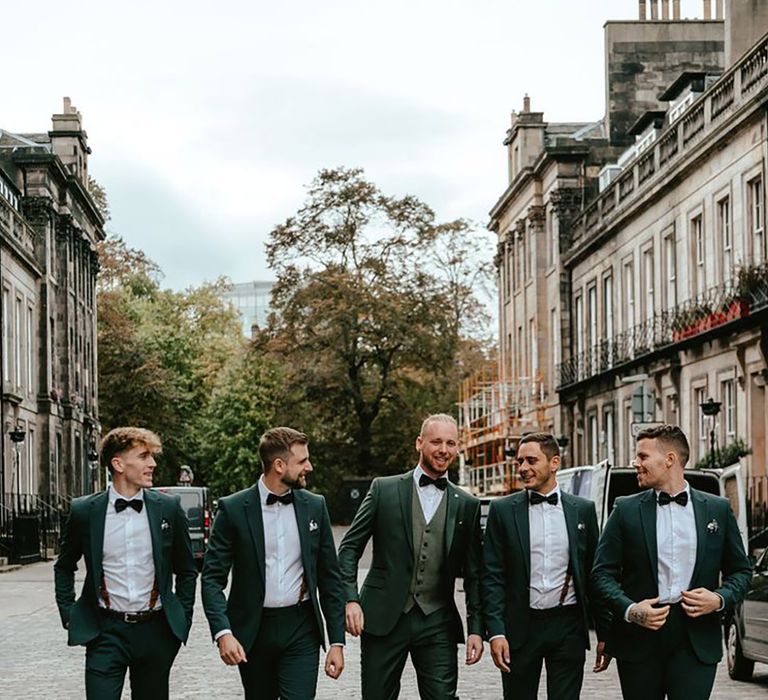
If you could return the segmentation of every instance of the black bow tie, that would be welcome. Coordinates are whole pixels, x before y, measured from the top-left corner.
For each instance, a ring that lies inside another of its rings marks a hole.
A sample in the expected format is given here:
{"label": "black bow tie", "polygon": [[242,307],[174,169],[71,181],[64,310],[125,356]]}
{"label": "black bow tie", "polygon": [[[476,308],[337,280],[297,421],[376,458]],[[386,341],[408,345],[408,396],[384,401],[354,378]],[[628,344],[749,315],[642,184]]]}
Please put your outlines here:
{"label": "black bow tie", "polygon": [[422,487],[432,485],[441,490],[445,490],[447,487],[448,480],[445,478],[432,479],[425,474],[421,474],[419,481],[419,486]]}
{"label": "black bow tie", "polygon": [[294,499],[293,491],[290,491],[285,494],[281,496],[275,494],[270,492],[267,496],[266,503],[267,505],[271,505],[277,502],[279,502],[285,505],[288,505],[292,503]]}
{"label": "black bow tie", "polygon": [[121,498],[117,498],[114,504],[115,509],[117,513],[124,511],[128,507],[132,508],[138,513],[142,512],[143,504],[143,500],[139,499],[134,499],[128,500]]}
{"label": "black bow tie", "polygon": [[665,492],[660,492],[658,496],[658,505],[664,506],[674,502],[684,507],[688,504],[688,492],[684,491],[673,497],[669,494]]}
{"label": "black bow tie", "polygon": [[558,494],[556,491],[548,496],[545,496],[539,493],[534,491],[529,491],[530,503],[532,505],[537,505],[546,502],[554,506],[556,506],[558,502]]}

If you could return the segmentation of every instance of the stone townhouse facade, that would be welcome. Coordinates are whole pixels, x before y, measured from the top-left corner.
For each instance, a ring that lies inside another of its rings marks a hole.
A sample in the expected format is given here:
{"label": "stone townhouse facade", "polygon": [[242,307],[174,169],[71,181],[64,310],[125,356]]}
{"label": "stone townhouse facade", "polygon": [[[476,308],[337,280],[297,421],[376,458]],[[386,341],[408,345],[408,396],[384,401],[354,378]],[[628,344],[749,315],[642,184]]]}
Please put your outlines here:
{"label": "stone townhouse facade", "polygon": [[[501,429],[506,436],[508,471],[518,435],[537,428],[553,431],[567,447],[566,465],[593,464],[603,459],[624,466],[632,459],[633,434],[643,423],[678,422],[691,438],[693,464],[708,452],[713,429],[719,449],[740,439],[752,452],[741,459],[747,479],[762,480],[750,498],[765,510],[768,355],[768,276],[765,223],[765,173],[768,154],[768,3],[703,2],[703,20],[680,20],[679,3],[641,1],[639,20],[605,23],[606,108],[604,118],[591,124],[549,124],[525,102],[505,138],[510,166],[508,187],[491,210],[489,228],[498,234],[497,268],[499,285],[500,373],[506,382],[538,381],[523,412],[513,405]],[[714,420],[700,409],[710,397],[721,406]]]}
{"label": "stone townhouse facade", "polygon": [[2,518],[7,520],[13,511],[61,507],[68,499],[100,488],[95,449],[99,437],[98,404],[96,307],[97,243],[104,238],[104,220],[89,189],[87,136],[79,113],[65,97],[62,112],[52,116],[52,129],[46,133],[12,133],[0,130],[0,243],[2,341],[0,345],[2,381],[2,463],[0,467],[0,491],[2,495]]}

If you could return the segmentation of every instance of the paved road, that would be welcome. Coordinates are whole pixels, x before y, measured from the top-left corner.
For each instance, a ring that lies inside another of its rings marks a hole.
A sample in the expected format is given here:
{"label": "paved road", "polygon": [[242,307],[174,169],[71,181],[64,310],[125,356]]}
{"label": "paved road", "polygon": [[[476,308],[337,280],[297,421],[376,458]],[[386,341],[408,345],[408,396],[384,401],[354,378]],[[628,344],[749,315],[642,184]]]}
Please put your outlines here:
{"label": "paved road", "polygon": [[[81,647],[69,648],[53,600],[53,572],[51,563],[38,563],[11,573],[0,575],[0,700],[24,700],[28,698],[59,700],[76,700],[84,697],[83,667],[84,651]],[[237,671],[222,665],[210,641],[201,606],[198,600],[189,646],[181,650],[171,675],[171,699],[178,700],[190,698],[225,699],[242,697]],[[475,667],[460,666],[459,696],[465,700],[483,700],[502,697],[499,676],[487,653]],[[321,675],[318,687],[317,700],[353,700],[359,697],[359,641],[350,639],[347,649],[347,669],[337,683]],[[737,683],[730,680],[721,663],[713,697],[719,700],[765,700],[768,696],[768,665],[757,665],[754,682]],[[606,700],[620,698],[614,663],[607,672],[597,675],[591,674],[592,659],[587,659],[583,697],[590,700]],[[402,700],[418,700],[414,672],[408,663],[400,696]],[[368,567],[368,557],[364,556],[362,564]],[[125,699],[130,698],[126,683]]]}

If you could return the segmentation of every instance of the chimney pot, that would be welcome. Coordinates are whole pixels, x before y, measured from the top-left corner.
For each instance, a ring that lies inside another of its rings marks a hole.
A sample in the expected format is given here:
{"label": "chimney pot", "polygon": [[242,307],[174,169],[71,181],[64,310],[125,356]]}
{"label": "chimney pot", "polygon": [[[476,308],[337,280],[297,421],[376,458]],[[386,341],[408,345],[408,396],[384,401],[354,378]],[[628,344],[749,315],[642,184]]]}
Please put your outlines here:
{"label": "chimney pot", "polygon": [[712,18],[711,5],[711,0],[703,0],[703,20],[709,20]]}
{"label": "chimney pot", "polygon": [[639,21],[646,21],[647,17],[647,9],[646,0],[639,0]]}
{"label": "chimney pot", "polygon": [[530,112],[530,98],[528,94],[526,93],[524,97],[524,101],[523,112],[526,113]]}

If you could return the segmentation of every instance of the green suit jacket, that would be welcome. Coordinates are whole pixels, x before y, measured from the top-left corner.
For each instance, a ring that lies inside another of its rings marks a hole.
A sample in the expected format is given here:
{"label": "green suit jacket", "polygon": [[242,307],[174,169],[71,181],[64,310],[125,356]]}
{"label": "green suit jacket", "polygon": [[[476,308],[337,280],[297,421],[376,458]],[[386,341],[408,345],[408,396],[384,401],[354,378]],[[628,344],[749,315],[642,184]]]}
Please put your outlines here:
{"label": "green suit jacket", "polygon": [[[630,496],[617,498],[598,545],[593,572],[593,584],[601,600],[613,613],[613,625],[606,644],[606,652],[620,659],[639,661],[651,653],[656,644],[656,632],[624,621],[625,610],[633,603],[658,596],[658,568],[656,522],[656,498],[653,489]],[[743,600],[750,581],[751,567],[745,552],[737,523],[727,500],[690,488],[697,533],[697,548],[695,565],[689,588],[704,587],[721,595],[727,612]],[[697,618],[685,618],[692,647],[701,663],[716,664],[722,657],[720,614],[715,613]]]}
{"label": "green suit jacket", "polygon": [[[484,614],[488,636],[506,635],[511,649],[518,649],[526,643],[529,629],[530,591],[530,565],[529,499],[527,490],[491,502],[483,547],[484,569],[482,585]],[[561,491],[560,495],[568,534],[569,554],[574,588],[582,614],[585,647],[589,648],[590,593],[590,574],[599,533],[594,502]],[[607,623],[602,615],[596,615],[596,621],[600,638]]]}
{"label": "green suit jacket", "polygon": [[[212,635],[229,628],[248,653],[256,640],[261,620],[265,590],[265,541],[259,489],[255,486],[221,499],[204,560],[201,586],[203,604]],[[325,617],[329,642],[333,644],[345,642],[344,598],[330,521],[324,497],[304,490],[294,490],[294,509],[301,547],[302,564],[316,620],[319,636],[325,649],[325,637],[320,609]],[[233,574],[228,599],[223,595],[231,569]]]}
{"label": "green suit jacket", "polygon": [[[54,566],[56,599],[62,623],[68,630],[68,645],[84,645],[99,635],[105,618],[100,613],[98,604],[103,573],[102,565],[106,510],[109,502],[108,491],[73,499],[70,512],[62,531],[59,556]],[[175,636],[182,642],[186,642],[192,620],[197,572],[191,547],[187,521],[178,497],[144,489],[143,494],[152,543],[155,572],[162,605],[169,625]],[[86,576],[80,597],[76,600],[74,574],[81,556],[85,558]],[[172,575],[175,575],[175,592],[172,585]]]}
{"label": "green suit jacket", "polygon": [[[339,560],[346,591],[346,600],[359,602],[363,608],[365,632],[379,636],[387,635],[394,627],[406,604],[410,591],[414,563],[412,506],[414,482],[412,470],[404,474],[378,478],[374,480],[339,548]],[[446,596],[451,600],[456,640],[464,640],[462,623],[454,602],[455,578],[463,578],[466,600],[468,634],[483,634],[483,629],[479,582],[481,558],[480,501],[449,483],[446,489],[445,563],[447,574],[443,582]],[[358,562],[368,541],[373,536],[373,555],[371,568],[358,595],[357,578]]]}

